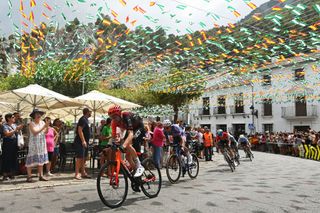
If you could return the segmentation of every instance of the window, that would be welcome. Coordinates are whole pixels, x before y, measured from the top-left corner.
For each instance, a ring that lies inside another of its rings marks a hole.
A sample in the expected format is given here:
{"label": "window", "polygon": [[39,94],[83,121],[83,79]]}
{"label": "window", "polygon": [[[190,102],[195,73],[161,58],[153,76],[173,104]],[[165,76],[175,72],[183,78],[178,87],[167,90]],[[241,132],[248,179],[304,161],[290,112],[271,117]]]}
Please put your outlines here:
{"label": "window", "polygon": [[295,80],[298,81],[305,80],[305,75],[304,68],[298,68],[300,69],[295,69]]}
{"label": "window", "polygon": [[225,124],[217,124],[216,127],[217,130],[222,129],[223,131],[227,131],[227,125]]}
{"label": "window", "polygon": [[263,115],[266,116],[272,116],[272,99],[264,99],[263,102]]}
{"label": "window", "polygon": [[263,126],[264,132],[268,131],[269,133],[273,132],[273,124],[263,124]]}
{"label": "window", "polygon": [[210,101],[209,97],[204,97],[203,100],[203,104],[202,115],[210,115]]}
{"label": "window", "polygon": [[262,85],[265,86],[271,85],[271,75],[263,75],[263,80],[262,78],[263,82],[262,80]]}
{"label": "window", "polygon": [[307,116],[307,110],[306,99],[303,95],[302,97],[296,97],[295,104],[295,112],[296,116]]}
{"label": "window", "polygon": [[235,113],[244,113],[243,97],[243,94],[241,93],[237,95],[236,94],[235,103]]}
{"label": "window", "polygon": [[218,99],[218,114],[226,114],[226,100],[225,96],[219,96]]}

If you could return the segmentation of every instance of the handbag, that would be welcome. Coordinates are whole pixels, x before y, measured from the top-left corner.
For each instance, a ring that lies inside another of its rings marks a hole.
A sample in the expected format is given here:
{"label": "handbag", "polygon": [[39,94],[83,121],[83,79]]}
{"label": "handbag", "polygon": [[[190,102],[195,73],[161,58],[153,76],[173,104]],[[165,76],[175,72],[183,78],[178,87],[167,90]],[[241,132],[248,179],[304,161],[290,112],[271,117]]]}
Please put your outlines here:
{"label": "handbag", "polygon": [[23,148],[25,143],[24,142],[24,138],[22,134],[17,134],[17,144],[19,148]]}

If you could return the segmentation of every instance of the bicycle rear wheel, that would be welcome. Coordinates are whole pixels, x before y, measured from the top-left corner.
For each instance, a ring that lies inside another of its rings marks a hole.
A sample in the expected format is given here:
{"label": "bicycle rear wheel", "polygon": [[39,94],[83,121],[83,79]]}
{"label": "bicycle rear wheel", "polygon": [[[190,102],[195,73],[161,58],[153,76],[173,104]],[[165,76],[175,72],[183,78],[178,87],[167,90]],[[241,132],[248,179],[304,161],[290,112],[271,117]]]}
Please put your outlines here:
{"label": "bicycle rear wheel", "polygon": [[248,155],[250,159],[251,162],[253,157],[254,158],[252,153],[250,149],[248,151]]}
{"label": "bicycle rear wheel", "polygon": [[121,166],[120,165],[120,170],[118,175],[118,179],[117,181],[116,174],[116,162],[112,163],[107,163],[102,166],[99,172],[97,179],[97,188],[98,194],[102,202],[107,206],[111,208],[116,208],[121,206],[122,204],[126,199],[128,192],[128,182],[127,175],[123,167]]}
{"label": "bicycle rear wheel", "polygon": [[143,192],[147,197],[152,198],[153,198],[157,197],[160,192],[162,183],[162,179],[160,170],[155,164],[153,160],[149,158],[146,158],[142,163],[145,169],[145,171],[142,176],[142,181],[141,188]]}
{"label": "bicycle rear wheel", "polygon": [[178,156],[176,154],[172,154],[167,161],[166,172],[168,178],[170,182],[174,184],[175,183],[178,181],[181,175],[181,163]]}
{"label": "bicycle rear wheel", "polygon": [[188,172],[189,177],[192,179],[196,178],[198,176],[199,170],[199,162],[197,156],[195,154],[191,154],[192,158],[192,164],[187,167],[189,167]]}

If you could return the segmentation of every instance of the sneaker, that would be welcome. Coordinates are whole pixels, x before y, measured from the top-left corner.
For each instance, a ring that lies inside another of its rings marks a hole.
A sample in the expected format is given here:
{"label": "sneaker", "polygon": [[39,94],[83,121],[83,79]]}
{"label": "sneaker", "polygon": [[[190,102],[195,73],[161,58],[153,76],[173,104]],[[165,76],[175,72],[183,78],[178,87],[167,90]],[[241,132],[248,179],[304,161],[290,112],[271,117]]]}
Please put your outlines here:
{"label": "sneaker", "polygon": [[49,172],[45,175],[48,176],[52,176],[54,175],[50,172]]}
{"label": "sneaker", "polygon": [[141,167],[138,167],[134,175],[134,177],[138,177],[142,176],[142,175],[145,170],[143,166],[139,166]]}

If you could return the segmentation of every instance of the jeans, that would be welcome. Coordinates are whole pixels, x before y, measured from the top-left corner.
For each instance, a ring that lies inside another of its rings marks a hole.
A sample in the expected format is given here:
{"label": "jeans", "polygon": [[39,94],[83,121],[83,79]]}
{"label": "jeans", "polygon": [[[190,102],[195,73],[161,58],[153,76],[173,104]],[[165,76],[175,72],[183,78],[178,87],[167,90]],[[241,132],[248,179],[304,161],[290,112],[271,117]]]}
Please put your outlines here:
{"label": "jeans", "polygon": [[206,147],[204,148],[205,160],[208,161],[212,160],[212,147],[210,146],[211,147]]}
{"label": "jeans", "polygon": [[159,169],[160,167],[161,153],[162,147],[160,147],[153,145],[153,159],[155,164]]}

